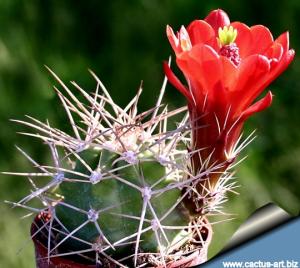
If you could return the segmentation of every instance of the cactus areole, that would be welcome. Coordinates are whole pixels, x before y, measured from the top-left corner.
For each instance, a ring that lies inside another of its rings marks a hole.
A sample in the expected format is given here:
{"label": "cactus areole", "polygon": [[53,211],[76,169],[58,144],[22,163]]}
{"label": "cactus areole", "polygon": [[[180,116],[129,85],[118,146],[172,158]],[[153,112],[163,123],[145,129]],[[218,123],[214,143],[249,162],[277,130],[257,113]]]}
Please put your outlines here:
{"label": "cactus areole", "polygon": [[[138,100],[142,92],[142,87],[124,109],[115,103],[98,77],[91,71],[92,77],[96,80],[94,93],[88,94],[78,83],[72,82],[72,91],[53,71],[47,68],[61,87],[54,87],[66,112],[72,134],[66,133],[53,127],[49,123],[30,117],[25,121],[13,120],[32,129],[24,134],[41,140],[49,149],[52,161],[46,164],[35,160],[19,147],[17,148],[36,170],[25,173],[6,173],[27,177],[32,186],[30,194],[19,201],[10,203],[37,213],[31,229],[31,235],[36,248],[37,267],[43,268],[86,267],[188,267],[206,262],[208,248],[212,235],[210,216],[224,216],[221,210],[229,191],[234,192],[235,184],[230,170],[235,164],[236,155],[253,139],[251,135],[242,142],[240,134],[243,123],[251,115],[268,107],[273,99],[271,93],[253,105],[254,100],[263,89],[289,65],[295,53],[289,49],[288,34],[284,34],[274,41],[268,29],[262,26],[249,27],[239,22],[231,23],[225,12],[221,10],[214,10],[203,20],[193,21],[186,30],[183,26],[176,35],[168,25],[167,34],[176,55],[176,62],[189,83],[186,88],[170,70],[170,62],[164,65],[166,76],[157,101],[153,108],[139,113],[137,108]],[[161,104],[165,90],[167,79],[187,98],[189,106],[171,110]]]}

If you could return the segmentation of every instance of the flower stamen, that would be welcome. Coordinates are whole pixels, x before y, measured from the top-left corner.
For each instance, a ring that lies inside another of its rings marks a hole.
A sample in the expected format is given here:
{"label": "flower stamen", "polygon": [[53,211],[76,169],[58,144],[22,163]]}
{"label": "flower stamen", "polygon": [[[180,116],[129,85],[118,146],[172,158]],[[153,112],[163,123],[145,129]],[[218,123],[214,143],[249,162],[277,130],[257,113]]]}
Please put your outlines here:
{"label": "flower stamen", "polygon": [[222,29],[221,26],[218,30],[218,39],[220,43],[221,46],[224,46],[229,45],[235,42],[237,35],[237,30],[235,29],[231,26],[224,26]]}
{"label": "flower stamen", "polygon": [[222,28],[220,27],[218,31],[218,40],[221,47],[219,53],[222,56],[229,58],[231,62],[237,66],[238,64],[239,66],[240,60],[239,49],[235,42],[238,33],[236,29],[235,29],[231,26],[225,26]]}

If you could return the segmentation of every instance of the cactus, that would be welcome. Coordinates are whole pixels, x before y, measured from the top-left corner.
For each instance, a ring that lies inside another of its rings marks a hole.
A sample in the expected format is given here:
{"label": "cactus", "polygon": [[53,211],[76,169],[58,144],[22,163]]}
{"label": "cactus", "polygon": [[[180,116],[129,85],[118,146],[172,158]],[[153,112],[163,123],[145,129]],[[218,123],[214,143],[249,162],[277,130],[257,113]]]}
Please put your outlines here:
{"label": "cactus", "polygon": [[[33,187],[32,192],[20,201],[9,203],[38,213],[32,238],[37,236],[46,248],[48,265],[54,257],[68,257],[86,264],[94,264],[98,267],[179,267],[206,262],[207,249],[212,235],[211,224],[207,218],[212,215],[222,215],[222,205],[227,199],[226,192],[233,192],[237,182],[232,181],[232,168],[238,164],[236,160],[241,150],[253,140],[253,133],[243,141],[241,132],[244,123],[248,117],[269,107],[273,98],[270,92],[261,100],[253,104],[254,100],[265,87],[288,66],[294,56],[294,51],[288,47],[288,33],[284,34],[273,42],[266,38],[270,33],[260,25],[249,29],[237,22],[233,28],[226,13],[220,9],[210,12],[204,21],[198,20],[192,22],[186,30],[183,25],[176,35],[169,25],[166,33],[176,56],[176,62],[187,80],[187,86],[183,85],[170,68],[170,63],[164,63],[165,79],[155,106],[150,110],[138,113],[137,106],[142,88],[123,110],[115,103],[98,77],[91,71],[96,83],[95,93],[89,94],[74,82],[70,82],[78,92],[74,93],[48,68],[63,90],[54,87],[69,119],[73,136],[29,116],[27,121],[13,120],[37,131],[23,134],[40,139],[49,147],[53,161],[53,165],[43,165],[32,158],[18,146],[17,148],[39,171],[32,173],[5,173],[28,177]],[[167,79],[187,98],[188,106],[170,111],[161,104]],[[262,33],[266,43],[263,51],[269,46],[271,58],[255,53],[249,57],[239,53],[239,45],[244,49],[250,42],[240,37],[252,30],[253,38]],[[168,123],[173,116],[182,117],[175,128]],[[48,178],[47,184],[42,185],[33,177]],[[274,47],[281,47],[281,53],[274,53]],[[37,208],[33,200],[38,200],[41,205]]]}
{"label": "cactus", "polygon": [[[143,266],[147,263],[157,266],[165,266],[171,261],[177,260],[200,249],[203,256],[201,262],[205,261],[210,232],[210,225],[204,216],[217,209],[224,196],[229,176],[224,176],[219,185],[220,194],[214,195],[209,188],[203,196],[202,204],[196,213],[188,209],[183,200],[192,200],[192,193],[195,189],[196,182],[219,170],[222,165],[210,166],[195,176],[191,173],[190,156],[197,152],[187,151],[190,129],[185,107],[170,111],[161,104],[166,84],[165,80],[155,107],[142,113],[137,113],[137,105],[142,89],[139,89],[137,94],[123,110],[113,100],[97,76],[91,72],[97,83],[96,92],[90,95],[74,82],[72,84],[85,100],[84,104],[49,68],[50,72],[60,84],[66,94],[54,87],[64,107],[75,136],[70,135],[50,126],[49,122],[44,123],[29,116],[29,121],[13,120],[37,131],[23,134],[40,139],[49,147],[54,165],[43,165],[34,160],[18,146],[18,150],[40,171],[36,173],[9,173],[28,177],[34,188],[30,194],[18,202],[13,202],[14,206],[22,207],[38,213],[43,223],[34,235],[42,232],[47,238],[46,244],[48,262],[52,257],[77,255],[87,262],[105,265],[107,261],[121,267],[136,267]],[[174,116],[183,118],[173,131],[168,125],[168,119]],[[36,187],[33,177],[49,177],[48,183],[41,187]],[[43,208],[34,208],[30,205],[35,198],[43,204]],[[233,182],[228,188],[235,187]],[[99,94],[100,87],[104,94]]]}

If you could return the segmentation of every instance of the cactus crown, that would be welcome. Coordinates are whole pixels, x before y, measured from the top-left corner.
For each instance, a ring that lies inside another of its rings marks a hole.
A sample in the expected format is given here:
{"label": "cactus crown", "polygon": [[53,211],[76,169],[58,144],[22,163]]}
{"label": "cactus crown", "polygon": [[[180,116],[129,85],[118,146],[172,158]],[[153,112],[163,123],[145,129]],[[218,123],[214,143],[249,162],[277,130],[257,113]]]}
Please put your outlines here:
{"label": "cactus crown", "polygon": [[[90,95],[74,82],[70,82],[84,98],[87,103],[82,103],[68,87],[49,69],[61,86],[64,92],[54,87],[69,119],[74,135],[70,135],[50,126],[49,122],[44,123],[29,116],[27,121],[13,120],[35,130],[32,132],[23,134],[40,139],[49,147],[54,165],[45,166],[33,159],[19,147],[17,148],[32,164],[38,171],[34,173],[9,173],[28,177],[34,190],[19,202],[9,202],[15,205],[38,213],[42,222],[34,236],[43,233],[48,252],[48,261],[51,257],[76,255],[87,261],[105,266],[107,262],[123,267],[145,267],[146,263],[155,266],[165,266],[169,262],[179,259],[201,249],[205,257],[209,239],[210,226],[205,216],[219,213],[227,191],[236,187],[234,182],[229,182],[232,175],[226,171],[214,187],[207,186],[199,192],[196,187],[198,181],[204,181],[212,174],[220,171],[222,164],[208,166],[209,159],[203,159],[202,168],[196,176],[191,173],[190,155],[198,152],[185,149],[190,145],[190,124],[185,107],[170,111],[161,104],[166,84],[165,80],[156,104],[152,109],[141,113],[137,112],[137,105],[142,89],[140,88],[135,96],[123,110],[113,100],[97,76],[91,72],[97,83],[96,92]],[[178,114],[182,118],[173,131],[168,128],[168,119]],[[196,214],[188,209],[187,202],[196,204]],[[47,181],[43,186],[36,186],[35,177]],[[31,204],[34,199],[40,201],[41,207],[35,208]],[[100,89],[104,94],[99,94]]]}

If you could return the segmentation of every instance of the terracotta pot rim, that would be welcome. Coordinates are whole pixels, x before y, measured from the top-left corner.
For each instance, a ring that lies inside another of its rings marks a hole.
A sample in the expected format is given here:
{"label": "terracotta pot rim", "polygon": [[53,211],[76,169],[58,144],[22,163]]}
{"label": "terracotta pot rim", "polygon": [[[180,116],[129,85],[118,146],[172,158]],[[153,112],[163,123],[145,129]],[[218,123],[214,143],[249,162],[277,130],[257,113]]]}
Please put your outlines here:
{"label": "terracotta pot rim", "polygon": [[[36,267],[39,268],[93,268],[97,268],[95,267],[97,266],[93,265],[84,264],[73,261],[68,258],[64,257],[65,256],[50,257],[50,259],[47,258],[48,252],[47,247],[38,238],[36,234],[32,239],[33,243],[34,243],[36,260]],[[31,236],[35,234],[37,230],[37,223],[42,221],[41,220],[37,215],[32,222],[30,232]]]}
{"label": "terracotta pot rim", "polygon": [[[98,266],[94,264],[88,265],[90,264],[85,264],[73,261],[63,256],[51,257],[49,262],[47,255],[48,254],[47,247],[39,240],[37,236],[34,236],[32,239],[35,247],[35,251],[36,261],[37,268],[97,268]],[[203,259],[198,259],[201,258],[201,250],[208,250],[204,246],[203,248],[196,250],[188,256],[185,256],[180,259],[166,264],[167,268],[189,267],[193,267],[202,263],[203,263]],[[212,238],[212,231],[211,226],[206,218],[202,218],[205,223],[204,226],[209,230],[206,240],[207,245],[209,244]],[[37,216],[33,220],[30,231],[32,236],[37,230],[37,223],[42,220]],[[163,268],[166,266],[156,266],[151,268]],[[114,263],[112,267],[116,267]]]}

